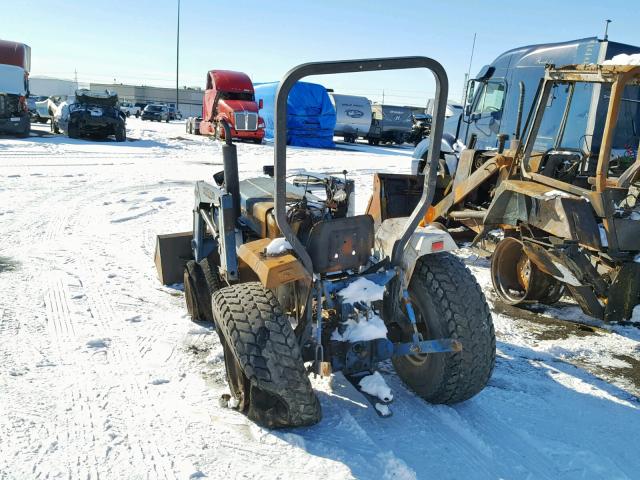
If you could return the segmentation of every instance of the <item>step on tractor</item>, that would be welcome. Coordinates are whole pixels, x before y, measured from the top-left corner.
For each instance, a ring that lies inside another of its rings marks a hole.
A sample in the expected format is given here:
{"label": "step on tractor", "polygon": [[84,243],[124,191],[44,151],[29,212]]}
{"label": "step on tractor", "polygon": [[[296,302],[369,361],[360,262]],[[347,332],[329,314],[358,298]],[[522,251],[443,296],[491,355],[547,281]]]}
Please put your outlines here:
{"label": "step on tractor", "polygon": [[[507,305],[525,305],[533,303],[554,304],[565,294],[574,298],[585,313],[598,319],[617,322],[629,320],[640,300],[640,189],[640,66],[590,64],[559,67],[548,65],[538,87],[532,107],[520,130],[521,117],[508,149],[504,147],[506,134],[499,134],[500,146],[493,150],[466,149],[462,151],[453,179],[440,183],[435,202],[421,223],[444,222],[448,227],[463,226],[474,232],[474,244],[491,249],[491,275],[496,294]],[[384,178],[378,179],[379,189],[394,189]]]}
{"label": "step on tractor", "polygon": [[[353,215],[354,185],[346,173],[287,172],[286,147],[287,96],[295,82],[310,75],[425,68],[435,75],[437,104],[431,136],[441,137],[448,89],[447,75],[439,63],[424,56],[312,63],[297,66],[285,75],[276,94],[274,165],[264,166],[264,176],[239,180],[237,153],[229,134],[222,148],[224,170],[214,175],[213,182],[196,182],[192,232],[158,236],[156,263],[163,283],[178,282],[179,268],[183,265],[185,303],[193,321],[213,321],[223,347],[228,383],[238,409],[257,423],[272,428],[311,425],[321,420],[321,409],[308,375],[328,375],[339,371],[362,393],[380,416],[389,416],[391,396],[367,387],[381,376],[375,371],[379,363],[389,359],[403,382],[424,400],[437,404],[451,404],[467,400],[482,390],[489,380],[495,361],[495,335],[490,312],[479,285],[461,260],[449,252],[457,247],[447,232],[430,226],[418,227],[433,198],[437,171],[428,163],[421,193],[409,215],[394,215],[383,198],[372,199],[365,214]],[[429,158],[438,159],[440,142],[433,141]]]}

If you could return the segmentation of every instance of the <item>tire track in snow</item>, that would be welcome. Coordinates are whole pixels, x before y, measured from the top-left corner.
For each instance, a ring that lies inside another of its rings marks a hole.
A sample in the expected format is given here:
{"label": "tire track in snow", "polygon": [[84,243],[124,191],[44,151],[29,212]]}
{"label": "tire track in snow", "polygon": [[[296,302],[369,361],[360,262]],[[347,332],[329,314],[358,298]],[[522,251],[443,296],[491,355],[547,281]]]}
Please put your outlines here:
{"label": "tire track in snow", "polygon": [[[141,418],[145,420],[148,413],[154,411],[154,404],[150,401],[147,389],[142,388],[136,376],[132,371],[134,366],[140,364],[140,352],[136,350],[137,358],[131,355],[130,349],[123,348],[119,341],[113,341],[108,348],[113,354],[113,360],[110,364],[114,370],[112,378],[122,378],[122,386],[128,399],[129,417],[126,422],[129,439],[134,439],[134,443],[139,450],[143,464],[147,465],[146,472],[154,471],[158,478],[170,479],[175,478],[167,450],[161,448],[155,433],[152,433],[152,440],[145,441],[133,428]],[[110,332],[106,319],[117,322],[122,320],[107,299],[105,294],[100,286],[93,286],[89,280],[85,286],[92,314],[99,323],[102,331]],[[87,279],[96,279],[96,273],[88,261],[84,261],[83,265],[87,272]],[[149,432],[154,432],[152,427]]]}

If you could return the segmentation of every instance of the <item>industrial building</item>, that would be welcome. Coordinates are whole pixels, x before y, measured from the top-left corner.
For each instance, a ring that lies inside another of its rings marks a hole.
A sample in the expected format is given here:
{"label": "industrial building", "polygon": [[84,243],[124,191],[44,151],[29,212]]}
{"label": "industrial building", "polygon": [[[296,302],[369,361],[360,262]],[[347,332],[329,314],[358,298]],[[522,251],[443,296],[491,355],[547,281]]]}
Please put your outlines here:
{"label": "industrial building", "polygon": [[67,96],[74,95],[77,88],[89,88],[89,84],[77,83],[73,80],[56,78],[41,76],[29,76],[29,90],[32,96]]}
{"label": "industrial building", "polygon": [[[128,101],[134,103],[145,103],[143,104],[158,103],[165,104],[169,106],[175,106],[176,102],[176,92],[175,88],[166,88],[158,87],[108,83],[91,83],[89,87],[93,90],[105,90],[115,91],[118,95],[121,101]],[[203,91],[198,88],[185,88],[179,89],[179,110],[184,117],[201,115],[202,109],[202,105]]]}

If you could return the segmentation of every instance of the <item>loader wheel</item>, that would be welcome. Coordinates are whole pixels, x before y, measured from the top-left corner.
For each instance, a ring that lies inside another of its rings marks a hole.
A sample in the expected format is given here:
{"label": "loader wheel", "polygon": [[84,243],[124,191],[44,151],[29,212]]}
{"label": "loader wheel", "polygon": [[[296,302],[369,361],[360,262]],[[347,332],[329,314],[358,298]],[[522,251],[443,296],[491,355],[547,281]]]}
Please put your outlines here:
{"label": "loader wheel", "polygon": [[[211,296],[217,291],[224,286],[223,282],[218,272],[214,255],[212,255],[201,260],[200,265],[205,281],[207,288],[208,299],[207,302],[210,305]],[[213,319],[213,315],[209,318]]]}
{"label": "loader wheel", "polygon": [[542,271],[529,259],[524,251],[522,242],[512,237],[506,237],[497,244],[491,259],[491,276],[493,285],[497,295],[504,302],[510,305],[516,305],[534,302],[540,302],[546,304],[553,304],[561,298],[564,292],[563,284],[550,275]]}
{"label": "loader wheel", "polygon": [[451,353],[421,354],[391,358],[397,373],[406,384],[427,402],[438,404],[451,404],[467,400],[482,390],[488,382],[495,363],[495,335],[491,315],[484,296],[474,277],[461,260],[449,253],[425,255],[418,260],[409,285],[409,294],[416,316],[418,330],[425,339],[453,338],[461,342],[463,351]]}
{"label": "loader wheel", "polygon": [[204,321],[211,322],[213,319],[211,311],[210,295],[206,278],[201,265],[192,260],[186,263],[184,271],[184,292],[187,309],[193,321]]}
{"label": "loader wheel", "polygon": [[263,426],[270,428],[293,427],[316,424],[321,418],[321,409],[306,373],[300,349],[290,323],[273,293],[258,282],[250,282],[222,288],[213,294],[212,303],[213,315],[224,347],[227,376],[232,393],[239,402],[238,410],[247,414],[250,419]]}

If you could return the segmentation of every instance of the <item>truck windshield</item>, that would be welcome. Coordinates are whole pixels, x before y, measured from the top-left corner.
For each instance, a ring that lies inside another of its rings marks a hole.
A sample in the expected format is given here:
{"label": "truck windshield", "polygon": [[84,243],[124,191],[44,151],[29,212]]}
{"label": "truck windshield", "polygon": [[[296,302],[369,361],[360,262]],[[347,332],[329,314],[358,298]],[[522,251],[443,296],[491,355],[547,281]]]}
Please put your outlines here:
{"label": "truck windshield", "polygon": [[250,101],[255,101],[254,94],[249,92],[220,92],[220,100],[229,100]]}
{"label": "truck windshield", "polygon": [[158,105],[150,105],[145,108],[145,110],[152,112],[158,112],[162,111],[163,107]]}

